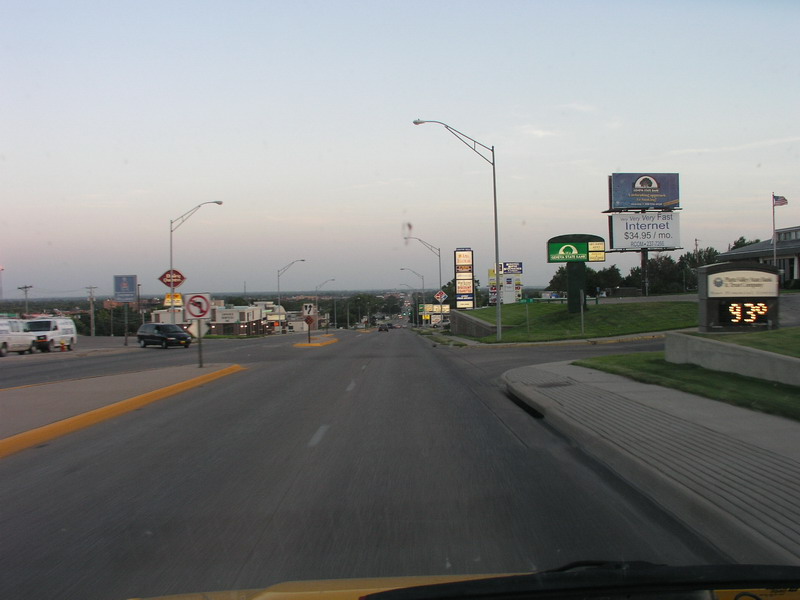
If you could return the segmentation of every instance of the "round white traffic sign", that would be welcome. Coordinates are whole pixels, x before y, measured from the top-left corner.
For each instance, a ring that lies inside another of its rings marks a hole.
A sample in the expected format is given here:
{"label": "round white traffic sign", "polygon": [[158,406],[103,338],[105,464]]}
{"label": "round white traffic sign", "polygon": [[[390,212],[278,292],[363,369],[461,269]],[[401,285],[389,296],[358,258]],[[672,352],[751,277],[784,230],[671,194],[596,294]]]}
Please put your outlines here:
{"label": "round white traffic sign", "polygon": [[211,305],[210,294],[191,294],[185,296],[185,309],[187,318],[194,319],[205,319],[210,317]]}

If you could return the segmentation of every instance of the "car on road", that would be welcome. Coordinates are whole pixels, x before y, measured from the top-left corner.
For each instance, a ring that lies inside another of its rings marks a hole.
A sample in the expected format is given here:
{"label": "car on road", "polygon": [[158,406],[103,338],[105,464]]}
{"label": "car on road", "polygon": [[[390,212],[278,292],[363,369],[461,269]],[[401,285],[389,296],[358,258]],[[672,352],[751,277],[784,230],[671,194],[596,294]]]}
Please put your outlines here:
{"label": "car on road", "polygon": [[137,340],[140,347],[144,348],[149,345],[158,345],[165,349],[171,346],[180,346],[187,348],[191,345],[192,336],[179,326],[175,324],[153,323],[146,323],[141,326],[137,332]]}
{"label": "car on road", "polygon": [[378,328],[378,331],[387,331],[388,333],[389,328],[386,324],[380,324]]}
{"label": "car on road", "polygon": [[32,353],[36,350],[36,335],[27,329],[26,322],[20,319],[0,319],[0,357],[6,356],[10,352],[17,352],[22,355],[27,352]]}
{"label": "car on road", "polygon": [[50,352],[60,349],[73,350],[77,340],[77,330],[74,322],[71,318],[51,317],[42,317],[26,321],[26,330],[35,334],[35,344],[37,348],[43,352]]}

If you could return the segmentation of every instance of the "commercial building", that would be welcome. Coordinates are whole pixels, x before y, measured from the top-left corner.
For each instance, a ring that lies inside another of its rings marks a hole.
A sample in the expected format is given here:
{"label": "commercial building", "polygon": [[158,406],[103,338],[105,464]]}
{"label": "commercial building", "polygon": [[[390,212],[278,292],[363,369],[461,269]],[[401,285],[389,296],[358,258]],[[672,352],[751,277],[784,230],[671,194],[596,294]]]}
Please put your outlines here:
{"label": "commercial building", "polygon": [[757,262],[764,264],[777,266],[780,271],[780,283],[783,288],[789,282],[800,279],[800,226],[778,229],[775,232],[776,243],[774,247],[772,239],[755,243],[721,253],[718,258],[718,262],[739,261]]}

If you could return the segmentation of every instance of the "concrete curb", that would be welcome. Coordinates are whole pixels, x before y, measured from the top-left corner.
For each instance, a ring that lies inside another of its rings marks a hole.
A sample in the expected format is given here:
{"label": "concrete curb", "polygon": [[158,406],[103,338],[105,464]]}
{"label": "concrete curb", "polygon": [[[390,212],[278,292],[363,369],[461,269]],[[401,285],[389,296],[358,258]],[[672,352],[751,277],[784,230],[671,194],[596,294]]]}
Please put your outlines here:
{"label": "concrete curb", "polygon": [[542,415],[549,425],[572,441],[580,448],[635,488],[646,497],[703,537],[710,543],[739,563],[753,563],[798,564],[800,557],[757,530],[746,520],[746,516],[720,510],[719,506],[704,498],[700,492],[663,473],[639,459],[609,437],[601,436],[567,415],[561,410],[557,401],[529,385],[513,381],[513,372],[521,369],[515,369],[502,374],[501,380],[508,395]]}
{"label": "concrete curb", "polygon": [[0,440],[0,459],[23,450],[52,440],[65,435],[132,411],[156,401],[202,385],[228,375],[241,371],[246,369],[238,365],[228,367],[182,382],[124,400],[46,425],[8,437]]}

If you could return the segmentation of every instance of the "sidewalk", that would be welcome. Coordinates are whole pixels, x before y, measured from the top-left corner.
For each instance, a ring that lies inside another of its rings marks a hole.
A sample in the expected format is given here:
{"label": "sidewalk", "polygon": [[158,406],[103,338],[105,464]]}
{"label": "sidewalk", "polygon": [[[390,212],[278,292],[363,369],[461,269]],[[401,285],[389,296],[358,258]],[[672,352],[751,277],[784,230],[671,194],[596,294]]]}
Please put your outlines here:
{"label": "sidewalk", "polygon": [[680,520],[738,562],[757,563],[800,564],[800,423],[732,406],[671,389],[636,382],[625,378],[561,362],[512,369],[502,376],[508,393],[540,413],[549,424]]}

